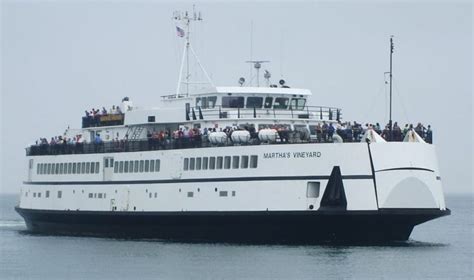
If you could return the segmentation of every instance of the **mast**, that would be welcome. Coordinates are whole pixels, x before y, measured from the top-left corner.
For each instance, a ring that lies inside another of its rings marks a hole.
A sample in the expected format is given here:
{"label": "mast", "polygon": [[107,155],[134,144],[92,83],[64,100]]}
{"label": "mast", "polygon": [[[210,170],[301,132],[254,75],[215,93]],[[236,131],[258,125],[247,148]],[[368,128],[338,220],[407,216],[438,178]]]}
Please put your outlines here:
{"label": "mast", "polygon": [[[192,14],[187,11],[183,12],[176,11],[173,15],[173,18],[177,24],[176,28],[178,37],[185,37],[185,46],[183,52],[178,81],[176,96],[178,99],[181,88],[181,84],[186,84],[186,96],[190,95],[189,94],[189,84],[200,84],[207,83],[214,87],[213,83],[209,76],[201,64],[199,59],[193,49],[190,40],[190,28],[191,22],[199,21],[203,20],[200,12],[196,13],[193,4],[193,10]],[[205,82],[192,82],[190,78],[191,78],[190,69],[190,53],[193,55],[197,63],[208,80]],[[186,64],[186,71],[185,76],[183,81],[182,77],[184,68]],[[180,28],[179,25],[183,26],[184,30]]]}
{"label": "mast", "polygon": [[393,75],[392,70],[392,58],[394,49],[393,38],[393,34],[390,38],[390,67],[389,76],[390,82],[389,80],[390,85],[389,90],[389,122],[390,136],[390,140],[392,140],[392,96],[392,79]]}

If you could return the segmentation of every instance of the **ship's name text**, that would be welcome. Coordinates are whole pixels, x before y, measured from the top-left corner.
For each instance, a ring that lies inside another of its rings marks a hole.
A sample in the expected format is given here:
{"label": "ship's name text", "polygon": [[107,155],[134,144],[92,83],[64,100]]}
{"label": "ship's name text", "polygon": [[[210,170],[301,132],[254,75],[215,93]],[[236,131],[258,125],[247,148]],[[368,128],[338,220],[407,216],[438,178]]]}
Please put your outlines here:
{"label": "ship's name text", "polygon": [[321,152],[316,152],[312,151],[314,152],[280,152],[264,153],[263,156],[264,159],[273,159],[302,158],[317,158],[321,157]]}

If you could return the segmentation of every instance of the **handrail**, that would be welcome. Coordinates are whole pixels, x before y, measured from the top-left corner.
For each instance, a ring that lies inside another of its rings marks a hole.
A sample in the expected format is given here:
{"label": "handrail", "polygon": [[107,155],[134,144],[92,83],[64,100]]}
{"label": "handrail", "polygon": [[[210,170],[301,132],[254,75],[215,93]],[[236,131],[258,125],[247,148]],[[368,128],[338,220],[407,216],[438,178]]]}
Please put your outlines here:
{"label": "handrail", "polygon": [[125,114],[122,113],[118,114],[100,114],[93,116],[86,116],[82,117],[82,128],[95,127],[113,126],[122,125],[124,124],[124,115]]}
{"label": "handrail", "polygon": [[[197,135],[191,138],[174,138],[158,139],[150,138],[142,140],[130,140],[110,141],[98,143],[54,144],[53,145],[47,144],[34,145],[26,148],[26,156],[33,156],[76,154],[114,153],[127,152],[136,152],[143,151],[164,150],[213,147],[216,146],[255,145],[259,145],[261,142],[255,134],[248,143],[238,144],[232,142],[229,136],[227,142],[218,145],[214,145],[210,143],[205,135]],[[332,143],[333,141],[328,132],[317,131],[315,136],[313,133],[308,139],[307,134],[297,130],[290,131],[280,131],[276,141],[268,144],[305,143]],[[349,131],[338,130],[337,135],[341,136],[344,142],[360,142],[363,135],[363,131],[354,129]],[[403,139],[400,137],[392,139],[393,142],[399,142]],[[432,133],[429,139],[432,140]]]}
{"label": "handrail", "polygon": [[[340,108],[320,106],[305,106],[300,109],[295,109],[291,107],[288,109],[262,108],[258,108],[254,107],[250,108],[226,108],[219,106],[209,109],[205,109],[199,106],[197,107],[186,108],[186,120],[190,120],[189,114],[190,110],[194,114],[194,109],[199,110],[199,119],[207,120],[212,119],[216,120],[219,119],[229,119],[233,118],[240,119],[257,119],[262,118],[285,119],[309,119],[323,121],[337,121],[341,120],[342,113]],[[192,120],[195,120],[194,116]]]}

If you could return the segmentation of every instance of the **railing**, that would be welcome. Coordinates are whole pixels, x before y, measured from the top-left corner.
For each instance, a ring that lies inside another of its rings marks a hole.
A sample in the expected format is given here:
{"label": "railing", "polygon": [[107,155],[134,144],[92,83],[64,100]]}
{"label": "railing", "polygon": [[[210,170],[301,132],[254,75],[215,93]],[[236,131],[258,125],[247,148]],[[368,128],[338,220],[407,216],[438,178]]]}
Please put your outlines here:
{"label": "railing", "polygon": [[102,114],[104,115],[87,116],[83,117],[82,120],[82,128],[95,127],[113,126],[122,125],[124,124],[124,114]]}
{"label": "railing", "polygon": [[215,108],[209,109],[203,109],[200,107],[187,107],[185,112],[186,116],[186,120],[191,121],[189,120],[230,119],[250,119],[254,118],[279,119],[308,119],[324,121],[340,121],[342,116],[341,109],[332,107],[316,106],[306,106],[302,109],[294,109],[290,107],[289,109],[282,109],[270,108],[266,109],[256,108],[224,108],[221,106],[216,106]]}
{"label": "railing", "polygon": [[[54,155],[73,154],[117,153],[122,152],[131,152],[161,150],[213,147],[218,146],[237,146],[258,145],[262,144],[255,133],[248,143],[242,144],[233,143],[229,137],[226,142],[218,145],[211,144],[208,140],[206,136],[197,135],[192,138],[183,138],[173,139],[175,138],[157,139],[151,138],[143,140],[127,140],[113,141],[98,143],[54,144],[52,145],[48,144],[34,145],[26,148],[26,156]],[[331,132],[317,131],[310,135],[301,131],[279,131],[276,141],[268,144],[309,143],[332,143],[333,141]],[[363,135],[363,131],[358,129],[352,130],[341,130],[337,131],[337,135],[341,136],[344,142],[360,142]],[[391,141],[402,141],[402,137],[393,137]],[[432,138],[432,133],[429,139],[424,137],[429,143]]]}

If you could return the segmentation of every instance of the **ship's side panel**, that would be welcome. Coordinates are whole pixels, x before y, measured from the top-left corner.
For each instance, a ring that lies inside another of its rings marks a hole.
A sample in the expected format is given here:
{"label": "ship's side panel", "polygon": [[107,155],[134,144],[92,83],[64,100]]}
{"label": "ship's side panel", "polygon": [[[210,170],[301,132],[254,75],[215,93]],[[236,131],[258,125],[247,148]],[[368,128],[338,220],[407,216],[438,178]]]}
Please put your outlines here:
{"label": "ship's side panel", "polygon": [[419,143],[407,143],[403,142],[399,143],[374,143],[370,145],[375,171],[379,202],[380,208],[431,208],[446,209],[439,170],[434,145]]}
{"label": "ship's side panel", "polygon": [[[119,211],[233,211],[314,210],[318,209],[332,170],[336,165],[340,168],[347,201],[347,210],[377,210],[376,198],[367,144],[361,143],[353,144],[301,144],[224,147],[127,153],[36,157],[36,162],[48,164],[56,162],[67,163],[72,162],[76,163],[93,162],[100,165],[95,172],[76,174],[65,172],[58,174],[34,174],[32,184],[27,183],[23,189],[20,207],[36,209]],[[153,172],[140,172],[141,166],[133,172],[120,171],[126,164],[139,163],[144,160],[160,160],[160,167]],[[184,162],[209,160],[211,156],[223,160],[221,168],[184,168]],[[105,162],[103,158],[114,159],[113,171],[106,179],[103,175]],[[244,168],[241,162],[245,156],[250,161]],[[309,189],[316,184],[317,193]],[[225,160],[229,158],[230,166],[226,166]],[[234,158],[240,161],[234,166]],[[256,159],[253,167],[251,157]],[[45,197],[47,191],[49,196]]]}

